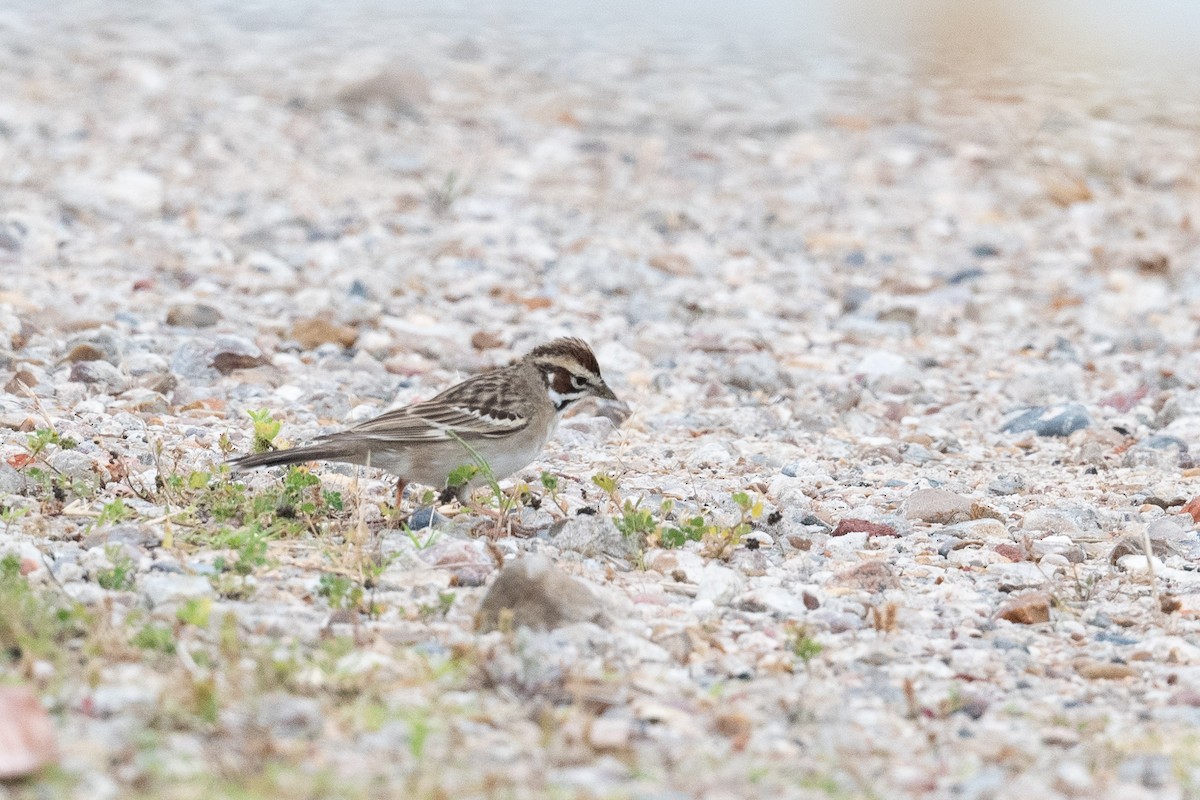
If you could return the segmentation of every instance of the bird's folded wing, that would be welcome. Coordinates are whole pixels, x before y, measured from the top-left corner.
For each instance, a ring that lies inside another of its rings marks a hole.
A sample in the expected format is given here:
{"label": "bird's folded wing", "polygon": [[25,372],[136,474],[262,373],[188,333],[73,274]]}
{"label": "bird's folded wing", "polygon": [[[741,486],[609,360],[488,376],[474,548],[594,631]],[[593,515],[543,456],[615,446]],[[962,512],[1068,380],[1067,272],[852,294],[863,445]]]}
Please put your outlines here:
{"label": "bird's folded wing", "polygon": [[391,411],[353,427],[344,433],[354,436],[367,436],[371,438],[396,441],[448,441],[457,437],[467,440],[508,436],[525,428],[529,422],[527,418],[513,411],[490,408],[475,408],[460,404],[429,401]]}

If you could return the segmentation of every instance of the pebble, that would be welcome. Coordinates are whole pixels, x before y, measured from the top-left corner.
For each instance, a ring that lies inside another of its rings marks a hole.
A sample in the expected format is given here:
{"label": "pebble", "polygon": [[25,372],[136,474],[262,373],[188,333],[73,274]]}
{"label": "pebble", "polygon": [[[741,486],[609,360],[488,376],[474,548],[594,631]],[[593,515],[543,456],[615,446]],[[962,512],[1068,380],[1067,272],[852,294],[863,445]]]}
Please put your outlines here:
{"label": "pebble", "polygon": [[775,358],[768,351],[738,355],[731,361],[727,381],[731,386],[744,391],[758,391],[770,393],[778,392],[785,387],[786,381]]}
{"label": "pebble", "polygon": [[1030,625],[1050,621],[1050,596],[1043,593],[1031,593],[1012,598],[1004,603],[997,612],[997,617],[1017,624]]}
{"label": "pebble", "polygon": [[293,325],[290,333],[291,337],[306,349],[314,349],[326,343],[333,343],[345,348],[353,346],[358,338],[358,332],[353,328],[335,323],[323,317],[316,317],[297,320]]}
{"label": "pebble", "polygon": [[743,610],[754,612],[767,612],[779,619],[797,619],[803,616],[807,610],[804,598],[780,587],[763,587],[744,594],[736,599],[735,605]]}
{"label": "pebble", "polygon": [[972,504],[971,500],[946,490],[937,488],[919,489],[904,500],[905,516],[910,519],[939,524],[950,524],[970,520]]}
{"label": "pebble", "polygon": [[53,453],[47,458],[47,462],[53,470],[65,478],[94,483],[98,478],[93,459],[88,455],[76,449],[69,450],[59,450]]}
{"label": "pebble", "polygon": [[531,555],[505,566],[501,571],[483,599],[477,620],[477,627],[483,631],[493,630],[502,624],[510,624],[514,627],[526,627],[536,630],[549,630],[579,622],[597,622],[605,617],[601,603],[587,585],[568,575],[543,556]]}
{"label": "pebble", "polygon": [[276,738],[287,739],[313,739],[322,732],[325,721],[325,714],[318,699],[277,692],[271,692],[263,695],[257,699],[253,717],[253,721],[256,728]]}
{"label": "pebble", "polygon": [[0,781],[11,781],[25,778],[57,760],[56,732],[52,721],[32,688],[17,684],[0,686],[0,740],[4,745],[0,750]]}
{"label": "pebble", "polygon": [[1172,782],[1173,766],[1170,757],[1164,754],[1142,754],[1125,758],[1117,767],[1117,779],[1125,783],[1138,784],[1149,789],[1160,789]]}
{"label": "pebble", "polygon": [[407,523],[409,527],[413,531],[440,527],[451,521],[446,517],[438,512],[436,508],[432,506],[423,506],[414,510],[410,516]]}
{"label": "pebble", "polygon": [[865,533],[869,536],[896,536],[900,535],[893,526],[882,523],[878,523],[860,519],[842,519],[830,533],[831,536],[838,537],[853,533]]}
{"label": "pebble", "polygon": [[1019,474],[1006,474],[1000,476],[988,483],[987,488],[990,494],[1001,496],[1015,494],[1019,492],[1025,488],[1025,478]]}
{"label": "pebble", "polygon": [[171,603],[184,601],[195,598],[213,597],[214,593],[213,586],[208,578],[201,576],[182,575],[157,572],[153,572],[139,576],[137,583],[138,590],[150,608],[154,609]]}
{"label": "pebble", "polygon": [[167,325],[188,328],[206,328],[214,326],[221,321],[222,315],[219,309],[211,305],[200,303],[187,303],[172,306],[167,312],[165,319]]}
{"label": "pebble", "polygon": [[74,364],[70,373],[69,380],[87,384],[94,384],[107,394],[116,395],[124,391],[129,385],[129,379],[115,366],[104,361],[95,360],[91,361],[80,361]]}
{"label": "pebble", "polygon": [[1073,403],[1055,406],[1030,408],[1007,421],[1002,427],[1004,433],[1016,433],[1032,431],[1038,436],[1055,437],[1064,437],[1088,427],[1092,424],[1092,420],[1085,407],[1079,404]]}
{"label": "pebble", "polygon": [[549,532],[550,540],[560,549],[577,553],[588,558],[603,556],[610,556],[623,559],[635,558],[639,550],[637,542],[623,534],[615,525],[610,518],[598,515],[575,515],[552,525]]}
{"label": "pebble", "polygon": [[704,607],[713,607],[727,605],[744,588],[746,580],[741,573],[717,564],[708,564],[700,572],[698,583],[699,588],[695,599],[696,603],[705,603],[710,605]]}

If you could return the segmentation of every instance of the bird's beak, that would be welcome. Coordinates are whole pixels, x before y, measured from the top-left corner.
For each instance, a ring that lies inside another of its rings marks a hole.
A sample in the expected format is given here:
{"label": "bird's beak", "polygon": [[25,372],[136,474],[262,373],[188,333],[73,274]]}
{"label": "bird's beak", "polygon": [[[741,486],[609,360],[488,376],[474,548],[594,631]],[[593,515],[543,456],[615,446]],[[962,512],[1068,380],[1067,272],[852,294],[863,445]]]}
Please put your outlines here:
{"label": "bird's beak", "polygon": [[595,396],[602,399],[620,402],[619,399],[611,389],[605,382],[601,381],[600,385],[594,389]]}

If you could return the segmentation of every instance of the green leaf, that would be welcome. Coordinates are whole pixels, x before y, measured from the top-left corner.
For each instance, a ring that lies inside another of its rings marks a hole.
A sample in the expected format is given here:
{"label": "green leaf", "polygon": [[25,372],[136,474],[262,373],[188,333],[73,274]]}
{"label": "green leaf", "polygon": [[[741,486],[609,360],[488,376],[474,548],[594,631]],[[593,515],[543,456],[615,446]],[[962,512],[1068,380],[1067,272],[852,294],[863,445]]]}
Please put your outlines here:
{"label": "green leaf", "polygon": [[186,601],[176,612],[177,619],[183,623],[193,625],[199,628],[207,628],[212,608],[212,598],[203,598],[192,598]]}
{"label": "green leaf", "polygon": [[464,464],[451,471],[447,478],[447,487],[455,489],[468,484],[471,480],[479,475],[481,471],[479,466],[475,464]]}
{"label": "green leaf", "polygon": [[606,472],[593,475],[591,479],[594,484],[606,493],[611,494],[615,493],[618,485],[615,477]]}

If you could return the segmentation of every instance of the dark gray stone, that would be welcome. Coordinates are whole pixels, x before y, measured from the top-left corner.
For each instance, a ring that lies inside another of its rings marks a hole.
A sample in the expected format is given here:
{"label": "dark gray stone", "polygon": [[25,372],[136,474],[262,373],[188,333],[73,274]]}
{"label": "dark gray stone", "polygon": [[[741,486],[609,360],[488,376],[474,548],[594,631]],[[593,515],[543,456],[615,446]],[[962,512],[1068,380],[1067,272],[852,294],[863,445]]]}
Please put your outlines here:
{"label": "dark gray stone", "polygon": [[1001,431],[1007,433],[1017,433],[1033,431],[1039,436],[1056,437],[1065,437],[1078,430],[1084,429],[1092,425],[1092,420],[1085,407],[1075,402],[1047,407],[1033,407],[1012,418],[1003,425]]}

